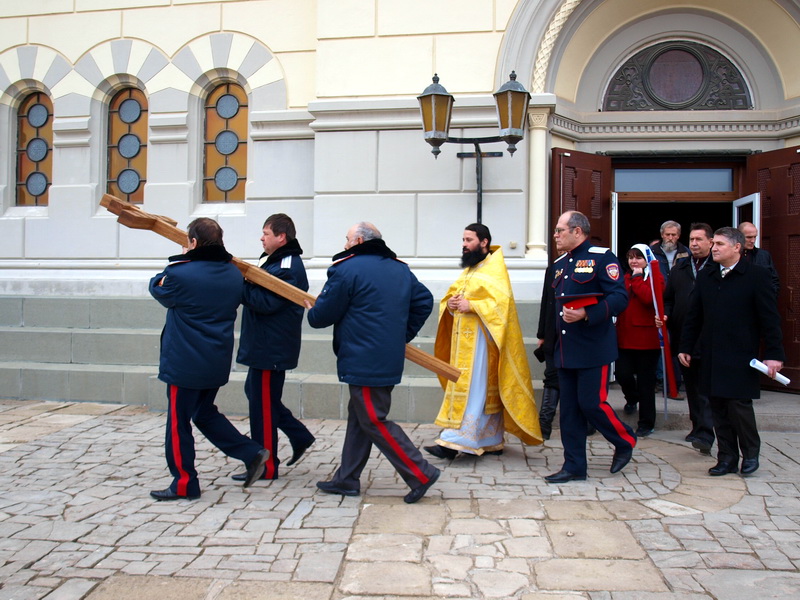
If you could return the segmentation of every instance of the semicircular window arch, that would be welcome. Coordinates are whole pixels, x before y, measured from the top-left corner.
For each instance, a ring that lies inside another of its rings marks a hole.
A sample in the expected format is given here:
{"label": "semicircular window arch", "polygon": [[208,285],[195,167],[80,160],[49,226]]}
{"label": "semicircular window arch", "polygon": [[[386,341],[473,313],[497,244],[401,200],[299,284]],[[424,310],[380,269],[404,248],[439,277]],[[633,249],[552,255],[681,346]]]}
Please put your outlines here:
{"label": "semicircular window arch", "polygon": [[613,75],[603,98],[603,111],[664,111],[687,110],[753,110],[750,91],[742,74],[733,62],[716,50],[698,43],[685,41],[672,41],[657,44],[640,51],[625,62]]}

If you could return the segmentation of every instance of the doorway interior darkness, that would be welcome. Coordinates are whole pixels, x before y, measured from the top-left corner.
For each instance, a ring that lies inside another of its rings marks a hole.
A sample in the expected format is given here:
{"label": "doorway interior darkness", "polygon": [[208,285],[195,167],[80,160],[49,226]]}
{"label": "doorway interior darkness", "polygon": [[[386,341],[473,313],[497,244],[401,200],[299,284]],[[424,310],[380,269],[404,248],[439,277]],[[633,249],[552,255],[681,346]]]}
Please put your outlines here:
{"label": "doorway interior darkness", "polygon": [[732,204],[728,202],[618,202],[617,207],[618,231],[618,246],[615,253],[623,260],[627,250],[637,243],[649,243],[660,238],[660,225],[667,220],[673,220],[681,224],[682,229],[680,241],[688,247],[690,225],[694,222],[706,222],[715,230],[720,227],[732,225]]}

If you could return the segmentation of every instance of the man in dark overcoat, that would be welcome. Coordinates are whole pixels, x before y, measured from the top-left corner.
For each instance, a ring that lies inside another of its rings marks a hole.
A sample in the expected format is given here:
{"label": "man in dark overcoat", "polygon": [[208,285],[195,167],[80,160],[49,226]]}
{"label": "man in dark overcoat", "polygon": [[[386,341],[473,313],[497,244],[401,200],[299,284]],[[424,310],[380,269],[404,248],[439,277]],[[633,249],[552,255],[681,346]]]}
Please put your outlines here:
{"label": "man in dark overcoat", "polygon": [[681,337],[679,359],[686,368],[691,365],[693,349],[698,341],[702,354],[700,381],[701,391],[709,396],[718,446],[717,464],[708,471],[711,476],[718,476],[737,472],[742,455],[741,472],[746,475],[755,472],[759,466],[760,441],[753,408],[753,399],[760,397],[759,372],[749,367],[751,359],[758,358],[760,345],[763,340],[763,361],[771,378],[782,368],[785,359],[776,295],[767,270],[742,259],[745,240],[741,232],[731,226],[715,230],[711,255],[718,268],[708,268],[698,273]]}
{"label": "man in dark overcoat", "polygon": [[351,226],[346,235],[345,251],[334,256],[334,262],[328,270],[328,278],[313,307],[306,301],[308,323],[316,329],[333,325],[333,348],[336,355],[339,380],[349,386],[350,397],[341,464],[329,481],[318,481],[317,487],[325,493],[353,496],[360,495],[360,478],[375,444],[411,489],[403,499],[408,504],[418,502],[438,479],[440,471],[425,460],[420,452],[398,424],[388,419],[392,390],[401,380],[404,365],[405,345],[415,337],[432,310],[433,300],[431,293],[385,243],[379,230],[372,223],[362,222]]}

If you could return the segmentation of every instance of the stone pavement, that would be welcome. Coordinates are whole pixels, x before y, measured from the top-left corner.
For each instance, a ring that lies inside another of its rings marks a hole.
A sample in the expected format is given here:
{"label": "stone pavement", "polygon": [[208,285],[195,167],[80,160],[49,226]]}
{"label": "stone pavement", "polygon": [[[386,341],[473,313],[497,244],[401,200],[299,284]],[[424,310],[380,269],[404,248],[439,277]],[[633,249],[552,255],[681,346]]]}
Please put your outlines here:
{"label": "stone pavement", "polygon": [[[360,497],[346,498],[319,493],[314,482],[328,478],[336,468],[345,426],[343,421],[308,420],[318,441],[298,465],[285,469],[280,480],[258,483],[246,491],[228,477],[240,468],[197,435],[198,467],[204,492],[200,500],[157,504],[147,494],[169,482],[163,454],[165,416],[138,407],[103,404],[0,400],[0,599],[95,600],[243,600],[247,599],[360,600],[516,598],[526,600],[726,600],[800,597],[800,432],[763,433],[762,468],[752,477],[705,475],[713,460],[694,451],[682,440],[684,431],[660,431],[641,442],[629,467],[615,476],[608,473],[612,449],[600,436],[591,437],[589,480],[558,486],[546,485],[541,477],[561,467],[561,445],[554,440],[541,447],[525,447],[511,439],[503,456],[461,457],[452,462],[434,459],[444,473],[437,484],[419,504],[404,505],[405,487],[383,457],[374,456],[366,468]],[[404,425],[417,444],[429,443],[439,430],[431,425]],[[236,425],[246,432],[247,422],[240,418]]]}

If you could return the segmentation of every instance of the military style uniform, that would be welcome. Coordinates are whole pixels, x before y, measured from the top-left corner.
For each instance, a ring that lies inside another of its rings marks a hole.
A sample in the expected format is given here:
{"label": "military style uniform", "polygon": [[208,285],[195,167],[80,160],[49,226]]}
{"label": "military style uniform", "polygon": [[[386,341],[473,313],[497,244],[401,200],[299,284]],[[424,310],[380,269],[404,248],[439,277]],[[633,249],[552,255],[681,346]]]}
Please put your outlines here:
{"label": "military style uniform", "polygon": [[[560,423],[565,459],[563,469],[573,474],[583,476],[587,472],[586,445],[587,420],[619,451],[630,450],[636,445],[636,437],[631,428],[621,421],[607,401],[610,365],[617,357],[618,352],[615,328],[612,319],[626,308],[628,301],[619,261],[609,249],[594,246],[587,240],[571,251],[564,254],[555,261],[555,271],[552,285],[556,300],[556,343],[554,356],[559,375],[561,409]],[[585,306],[587,319],[573,323],[566,323],[563,318],[563,306],[572,304],[578,298],[591,298],[595,303]]]}

